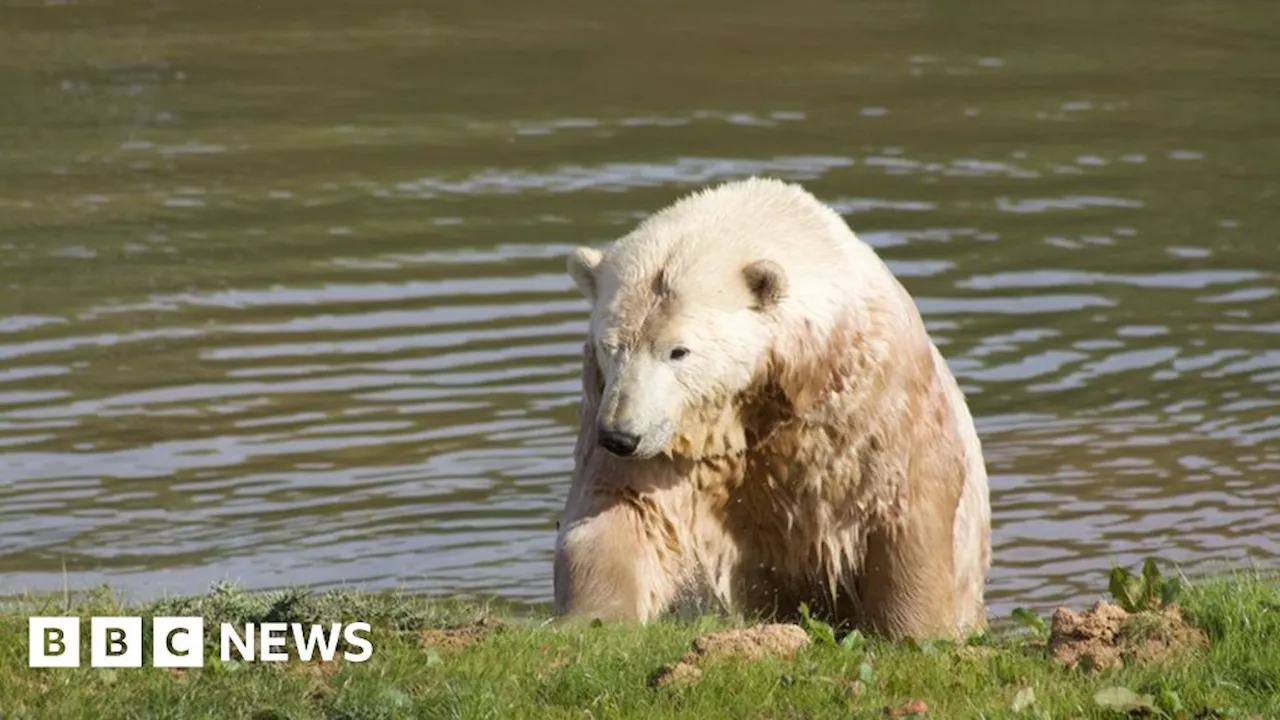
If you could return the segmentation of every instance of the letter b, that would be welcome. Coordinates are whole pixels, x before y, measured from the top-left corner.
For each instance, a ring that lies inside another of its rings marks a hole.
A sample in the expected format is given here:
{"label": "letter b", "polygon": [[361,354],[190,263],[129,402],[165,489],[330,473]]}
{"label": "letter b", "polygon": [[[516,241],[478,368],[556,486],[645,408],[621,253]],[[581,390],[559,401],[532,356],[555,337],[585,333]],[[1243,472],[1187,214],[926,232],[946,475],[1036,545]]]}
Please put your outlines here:
{"label": "letter b", "polygon": [[29,622],[29,667],[80,667],[80,621],[78,617],[30,617]]}
{"label": "letter b", "polygon": [[142,667],[142,654],[143,634],[141,617],[92,617],[91,622],[91,667],[130,668]]}

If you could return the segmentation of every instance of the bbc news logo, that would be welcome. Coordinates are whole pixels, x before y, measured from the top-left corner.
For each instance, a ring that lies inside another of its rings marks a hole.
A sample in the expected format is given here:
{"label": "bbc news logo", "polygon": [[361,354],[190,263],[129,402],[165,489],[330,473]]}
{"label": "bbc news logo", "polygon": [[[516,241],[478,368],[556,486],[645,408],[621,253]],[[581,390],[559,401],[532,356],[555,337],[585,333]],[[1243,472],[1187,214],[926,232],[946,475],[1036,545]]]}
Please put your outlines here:
{"label": "bbc news logo", "polygon": [[[350,624],[304,625],[300,623],[222,624],[219,629],[220,660],[282,662],[290,659],[290,640],[299,660],[308,661],[317,656],[324,661],[334,660],[342,640],[351,648],[342,650],[343,661],[364,662],[372,656],[373,648],[367,636],[371,629],[369,623],[355,622]],[[137,668],[143,666],[144,627],[142,617],[90,617],[90,668]],[[205,641],[203,617],[155,617],[152,621],[151,665],[160,668],[198,668],[204,665]],[[29,668],[73,668],[81,666],[81,621],[79,617],[29,617]]]}

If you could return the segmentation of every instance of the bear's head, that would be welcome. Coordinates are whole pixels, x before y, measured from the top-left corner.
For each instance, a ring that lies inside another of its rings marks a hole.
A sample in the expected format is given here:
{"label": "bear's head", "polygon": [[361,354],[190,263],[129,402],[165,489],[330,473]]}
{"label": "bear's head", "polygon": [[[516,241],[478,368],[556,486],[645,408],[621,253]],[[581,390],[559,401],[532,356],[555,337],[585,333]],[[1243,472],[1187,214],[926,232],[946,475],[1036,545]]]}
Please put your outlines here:
{"label": "bear's head", "polygon": [[[661,253],[651,242],[621,243],[606,251],[580,247],[568,259],[569,274],[592,308],[587,354],[588,374],[598,378],[596,412],[596,442],[615,456],[639,458],[679,454],[695,456],[709,452],[707,433],[733,433],[725,418],[736,410],[732,404],[757,383],[778,339],[776,311],[788,292],[789,280],[781,262],[764,257],[744,260],[714,253],[684,253],[668,247]],[[722,439],[709,443],[721,447],[733,443]]]}

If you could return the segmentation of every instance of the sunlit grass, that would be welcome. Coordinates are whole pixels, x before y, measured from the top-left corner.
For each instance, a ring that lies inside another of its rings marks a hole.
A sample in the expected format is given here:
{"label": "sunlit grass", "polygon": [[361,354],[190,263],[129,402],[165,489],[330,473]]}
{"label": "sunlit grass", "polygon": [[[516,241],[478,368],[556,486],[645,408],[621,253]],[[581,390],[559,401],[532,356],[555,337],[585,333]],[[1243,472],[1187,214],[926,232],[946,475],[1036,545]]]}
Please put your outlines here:
{"label": "sunlit grass", "polygon": [[[1255,574],[1236,574],[1182,584],[1174,600],[1211,643],[1156,664],[1132,664],[1099,673],[1065,669],[1052,662],[1044,645],[1048,627],[1022,613],[1014,628],[959,645],[836,638],[818,623],[809,628],[812,641],[793,658],[750,661],[731,658],[705,663],[696,683],[653,687],[655,670],[682,657],[699,634],[742,625],[742,620],[709,617],[647,626],[563,624],[540,615],[469,602],[442,602],[396,593],[309,593],[302,591],[251,594],[224,585],[201,597],[172,599],[137,609],[136,614],[203,615],[207,623],[368,621],[374,626],[374,656],[365,663],[266,663],[222,662],[211,644],[203,669],[28,669],[26,616],[68,613],[63,596],[27,599],[0,615],[0,717],[61,718],[314,718],[877,717],[922,700],[934,718],[1280,717],[1280,582]],[[71,615],[133,613],[106,591],[72,600]],[[486,623],[461,643],[423,642],[423,631],[470,626]]]}

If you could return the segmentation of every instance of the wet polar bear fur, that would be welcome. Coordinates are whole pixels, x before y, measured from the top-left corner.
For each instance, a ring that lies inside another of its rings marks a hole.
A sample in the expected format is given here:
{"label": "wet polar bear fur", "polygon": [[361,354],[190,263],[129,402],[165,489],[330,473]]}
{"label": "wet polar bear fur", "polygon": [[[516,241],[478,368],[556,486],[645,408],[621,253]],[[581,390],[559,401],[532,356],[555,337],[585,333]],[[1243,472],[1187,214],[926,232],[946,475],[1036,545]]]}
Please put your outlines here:
{"label": "wet polar bear fur", "polygon": [[984,588],[990,564],[988,487],[981,446],[963,395],[928,334],[913,300],[871,248],[857,238],[840,216],[797,185],[752,177],[691,194],[660,211],[606,249],[578,248],[568,259],[569,274],[592,307],[583,361],[583,394],[573,476],[556,544],[554,581],[557,609],[570,617],[647,622],[688,602],[757,617],[795,618],[801,603],[832,623],[890,637],[960,637],[985,627]]}

